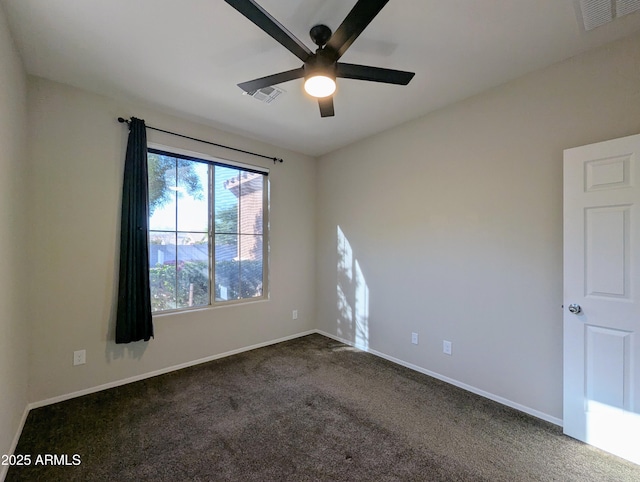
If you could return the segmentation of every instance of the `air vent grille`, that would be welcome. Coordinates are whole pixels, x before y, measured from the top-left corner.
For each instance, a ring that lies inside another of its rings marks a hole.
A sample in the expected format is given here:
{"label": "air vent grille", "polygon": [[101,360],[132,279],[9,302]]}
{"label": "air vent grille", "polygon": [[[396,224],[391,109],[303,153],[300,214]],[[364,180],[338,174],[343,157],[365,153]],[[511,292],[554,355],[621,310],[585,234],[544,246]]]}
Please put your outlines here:
{"label": "air vent grille", "polygon": [[640,0],[616,0],[616,16],[618,17],[640,10]]}
{"label": "air vent grille", "polygon": [[285,91],[277,87],[269,86],[253,91],[247,92],[244,94],[249,95],[258,100],[264,103],[269,104],[275,100],[279,96],[285,92]]}
{"label": "air vent grille", "polygon": [[580,7],[582,14],[585,29],[588,31],[610,22],[614,19],[636,11],[640,9],[640,0],[579,0]]}

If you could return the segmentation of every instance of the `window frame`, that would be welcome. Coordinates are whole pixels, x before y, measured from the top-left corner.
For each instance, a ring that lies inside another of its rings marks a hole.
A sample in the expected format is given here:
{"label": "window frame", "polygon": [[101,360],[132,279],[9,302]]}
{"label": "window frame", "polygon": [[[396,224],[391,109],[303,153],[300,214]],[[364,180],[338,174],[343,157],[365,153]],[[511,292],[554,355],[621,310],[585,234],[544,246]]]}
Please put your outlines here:
{"label": "window frame", "polygon": [[[147,151],[152,153],[169,156],[193,162],[200,162],[208,165],[208,217],[209,267],[208,271],[209,283],[209,303],[205,305],[175,308],[164,310],[152,311],[152,316],[161,316],[186,312],[211,309],[266,301],[270,300],[270,258],[270,182],[269,178],[270,170],[264,167],[248,164],[227,158],[209,155],[203,153],[150,142],[147,146]],[[242,171],[263,175],[262,211],[262,296],[225,300],[216,300],[215,291],[215,258],[216,254],[215,235],[215,166],[225,167]],[[147,231],[148,241],[150,242],[151,227],[150,222]]]}

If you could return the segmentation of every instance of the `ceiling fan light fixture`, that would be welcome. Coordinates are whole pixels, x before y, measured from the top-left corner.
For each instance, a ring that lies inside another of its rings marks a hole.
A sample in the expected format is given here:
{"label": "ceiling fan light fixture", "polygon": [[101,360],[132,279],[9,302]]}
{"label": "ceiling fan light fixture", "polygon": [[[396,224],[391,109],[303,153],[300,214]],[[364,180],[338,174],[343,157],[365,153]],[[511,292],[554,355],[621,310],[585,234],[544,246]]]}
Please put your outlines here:
{"label": "ceiling fan light fixture", "polygon": [[[247,93],[293,80],[304,78],[304,92],[317,100],[321,117],[331,117],[335,115],[333,100],[337,77],[365,81],[379,82],[387,84],[407,85],[416,73],[363,65],[342,63],[338,61],[350,46],[390,0],[355,0],[355,4],[335,32],[323,24],[314,25],[310,31],[310,37],[317,46],[315,53],[277,21],[253,0],[224,0],[232,7],[303,62],[302,67],[266,76],[237,85]],[[620,2],[640,2],[640,0],[614,0]]]}
{"label": "ceiling fan light fixture", "polygon": [[317,98],[323,98],[332,95],[336,89],[336,84],[335,79],[323,73],[310,76],[305,79],[304,86],[305,91],[310,95]]}

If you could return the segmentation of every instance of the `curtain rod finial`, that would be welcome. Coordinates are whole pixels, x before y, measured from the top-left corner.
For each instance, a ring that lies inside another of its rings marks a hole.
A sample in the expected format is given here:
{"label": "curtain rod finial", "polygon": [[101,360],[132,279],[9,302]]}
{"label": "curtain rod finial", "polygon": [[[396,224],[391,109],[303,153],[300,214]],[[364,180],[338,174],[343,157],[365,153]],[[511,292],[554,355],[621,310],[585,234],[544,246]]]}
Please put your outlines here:
{"label": "curtain rod finial", "polygon": [[130,121],[125,119],[122,117],[118,117],[118,119],[117,119],[119,123],[125,123],[129,124]]}
{"label": "curtain rod finial", "polygon": [[274,157],[273,159],[274,165],[277,162],[283,163],[283,159],[281,158]]}

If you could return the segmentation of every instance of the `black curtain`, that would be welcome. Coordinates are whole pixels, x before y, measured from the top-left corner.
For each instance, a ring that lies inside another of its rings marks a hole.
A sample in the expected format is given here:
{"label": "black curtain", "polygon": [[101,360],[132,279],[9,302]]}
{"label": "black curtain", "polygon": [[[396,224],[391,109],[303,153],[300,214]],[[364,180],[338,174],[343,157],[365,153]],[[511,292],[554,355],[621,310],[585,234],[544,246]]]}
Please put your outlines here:
{"label": "black curtain", "polygon": [[129,125],[129,134],[125,161],[122,204],[119,285],[115,343],[127,343],[141,340],[148,341],[153,335],[153,329],[150,300],[148,238],[148,185],[146,128],[144,120],[131,118]]}

